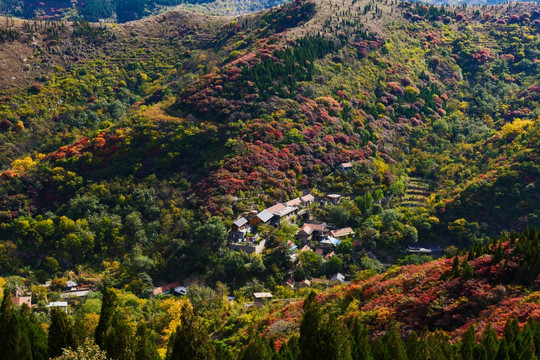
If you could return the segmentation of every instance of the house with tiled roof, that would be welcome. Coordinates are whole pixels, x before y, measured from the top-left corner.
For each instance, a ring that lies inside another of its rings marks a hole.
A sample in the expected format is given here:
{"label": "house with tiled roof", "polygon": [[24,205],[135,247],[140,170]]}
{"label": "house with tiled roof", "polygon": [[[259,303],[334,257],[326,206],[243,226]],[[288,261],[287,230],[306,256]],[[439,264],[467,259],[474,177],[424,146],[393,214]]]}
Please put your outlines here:
{"label": "house with tiled roof", "polygon": [[337,238],[344,238],[350,236],[354,236],[355,232],[354,231],[351,227],[347,227],[345,228],[337,229],[330,231],[330,236]]}
{"label": "house with tiled roof", "polygon": [[305,222],[302,227],[297,234],[297,238],[304,244],[311,240],[318,240],[327,233],[328,227],[326,223],[322,222],[323,223],[315,222]]}
{"label": "house with tiled roof", "polygon": [[344,162],[346,163],[341,163],[338,167],[339,170],[342,171],[342,172],[351,170],[353,167],[353,163],[351,162]]}
{"label": "house with tiled roof", "polygon": [[155,296],[168,293],[175,288],[182,286],[179,284],[181,283],[175,282],[173,283],[167,284],[163,286],[155,288],[153,291],[153,295]]}
{"label": "house with tiled roof", "polygon": [[315,197],[313,195],[309,194],[306,195],[301,197],[300,199],[304,206],[308,206],[314,202],[315,201]]}

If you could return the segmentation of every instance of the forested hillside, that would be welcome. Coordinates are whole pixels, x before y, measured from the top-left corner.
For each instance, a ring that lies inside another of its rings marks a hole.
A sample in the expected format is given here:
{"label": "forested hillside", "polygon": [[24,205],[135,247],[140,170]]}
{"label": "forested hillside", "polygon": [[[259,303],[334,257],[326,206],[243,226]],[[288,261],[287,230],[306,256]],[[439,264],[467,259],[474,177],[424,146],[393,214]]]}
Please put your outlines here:
{"label": "forested hillside", "polygon": [[[43,340],[45,334],[37,324],[51,324],[47,309],[66,300],[78,327],[84,328],[84,336],[69,343],[82,345],[85,336],[91,338],[114,359],[131,358],[112,349],[133,349],[138,337],[145,349],[155,343],[162,355],[176,347],[174,335],[180,314],[189,317],[190,331],[206,328],[217,342],[210,352],[240,354],[249,342],[270,349],[272,344],[254,341],[271,321],[265,304],[269,296],[291,302],[274,319],[290,315],[297,320],[276,324],[275,348],[288,339],[295,359],[301,350],[300,301],[313,290],[324,290],[317,299],[330,305],[349,327],[336,329],[319,319],[314,329],[344,334],[343,352],[355,348],[346,331],[367,335],[352,319],[358,319],[374,338],[390,334],[370,344],[374,358],[385,358],[380,342],[398,343],[396,330],[406,339],[411,332],[440,329],[447,335],[425,335],[419,342],[440,341],[441,350],[451,359],[458,350],[441,337],[459,338],[472,323],[483,333],[488,319],[499,336],[505,323],[516,316],[522,326],[530,315],[537,319],[538,237],[533,228],[540,225],[539,99],[540,7],[532,3],[479,6],[436,6],[387,0],[296,1],[258,13],[235,17],[215,17],[178,11],[124,24],[0,19],[0,70],[11,75],[0,79],[0,271],[6,291],[15,298],[31,296],[34,313],[4,304],[2,317]],[[532,341],[527,328],[520,334],[511,321],[512,337],[505,340],[509,355],[528,347],[510,343]],[[114,316],[116,306],[133,312]],[[483,349],[472,345],[477,358],[484,356]],[[203,331],[197,341],[205,344],[208,335]],[[172,294],[189,298],[190,302],[174,299]],[[292,340],[300,325],[298,345]],[[30,350],[45,354],[45,347]],[[146,321],[147,329],[135,326]]]}

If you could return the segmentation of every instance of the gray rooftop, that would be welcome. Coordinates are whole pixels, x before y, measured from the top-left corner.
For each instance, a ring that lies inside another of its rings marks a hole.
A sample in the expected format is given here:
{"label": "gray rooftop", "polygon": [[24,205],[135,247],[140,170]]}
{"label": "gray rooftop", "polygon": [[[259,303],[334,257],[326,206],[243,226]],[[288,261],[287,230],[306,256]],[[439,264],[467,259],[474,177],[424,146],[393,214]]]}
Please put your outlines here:
{"label": "gray rooftop", "polygon": [[243,217],[240,217],[240,218],[236,220],[233,224],[237,226],[237,227],[241,227],[248,223],[248,220]]}
{"label": "gray rooftop", "polygon": [[267,222],[275,215],[271,213],[271,212],[265,209],[256,215],[261,221],[266,223]]}

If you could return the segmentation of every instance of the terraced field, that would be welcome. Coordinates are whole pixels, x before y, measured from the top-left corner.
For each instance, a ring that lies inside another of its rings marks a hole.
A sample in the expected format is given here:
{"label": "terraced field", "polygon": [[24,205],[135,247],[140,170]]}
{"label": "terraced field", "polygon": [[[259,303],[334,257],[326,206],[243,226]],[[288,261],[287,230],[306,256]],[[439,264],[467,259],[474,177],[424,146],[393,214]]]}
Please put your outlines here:
{"label": "terraced field", "polygon": [[411,207],[422,207],[426,205],[427,199],[431,192],[432,192],[430,183],[423,179],[416,177],[411,177],[408,182],[404,197],[402,198],[401,203],[402,206]]}

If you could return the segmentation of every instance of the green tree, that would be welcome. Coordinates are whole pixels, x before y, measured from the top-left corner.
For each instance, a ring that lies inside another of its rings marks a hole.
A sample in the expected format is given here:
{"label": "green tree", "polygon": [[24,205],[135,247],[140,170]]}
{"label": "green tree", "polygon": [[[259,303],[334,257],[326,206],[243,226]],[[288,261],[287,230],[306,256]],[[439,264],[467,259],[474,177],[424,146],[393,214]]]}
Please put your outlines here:
{"label": "green tree", "polygon": [[48,334],[48,343],[49,355],[51,358],[59,356],[63,353],[63,349],[75,347],[75,341],[72,326],[70,323],[66,313],[62,310],[58,308],[51,308],[51,322]]}
{"label": "green tree", "polygon": [[241,360],[272,360],[272,351],[268,343],[265,338],[255,333],[251,336],[251,340],[247,347],[242,351],[238,359]]}
{"label": "green tree", "polygon": [[64,349],[63,354],[55,359],[57,360],[108,360],[106,353],[97,346],[92,339],[86,338],[83,343],[75,349]]}
{"label": "green tree", "polygon": [[169,341],[169,343],[166,360],[183,360],[187,359],[200,360],[214,359],[215,350],[206,331],[193,312],[191,305],[188,301],[182,308],[180,320],[180,324]]}
{"label": "green tree", "polygon": [[488,359],[494,359],[496,356],[498,348],[498,342],[496,333],[493,329],[491,323],[488,323],[482,337],[482,344],[483,346],[486,350],[486,354]]}
{"label": "green tree", "polygon": [[456,255],[454,258],[452,265],[452,276],[455,278],[459,277],[460,273],[459,264],[459,257]]}
{"label": "green tree", "polygon": [[196,239],[211,247],[212,249],[216,250],[226,245],[227,237],[227,229],[223,223],[220,217],[215,216],[210,218],[207,222],[197,227],[194,232],[194,235]]}
{"label": "green tree", "polygon": [[474,354],[476,346],[475,334],[474,330],[474,326],[471,325],[467,330],[464,335],[461,342],[460,351],[461,356],[462,360],[474,360]]}
{"label": "green tree", "polygon": [[402,340],[396,323],[393,323],[383,338],[383,342],[385,346],[388,353],[392,355],[392,359],[397,360],[407,360],[407,353],[406,349]]}
{"label": "green tree", "polygon": [[147,329],[146,324],[142,323],[137,327],[136,339],[135,360],[160,360],[160,358],[155,341],[155,337],[153,333]]}
{"label": "green tree", "polygon": [[303,310],[303,317],[300,326],[299,346],[300,350],[301,360],[310,360],[319,359],[320,353],[319,345],[323,340],[320,335],[319,327],[321,319],[321,311],[319,302],[316,298],[316,294],[312,291],[305,300],[302,308]]}
{"label": "green tree", "polygon": [[467,280],[469,280],[473,278],[474,276],[474,271],[473,269],[467,260],[464,260],[463,264],[462,265],[462,270],[461,275],[462,279]]}
{"label": "green tree", "polygon": [[118,310],[114,315],[112,320],[110,329],[106,333],[103,340],[103,348],[111,359],[120,360],[130,360],[134,359],[135,341],[131,328],[124,319],[123,314]]}
{"label": "green tree", "polygon": [[495,355],[495,360],[510,360],[510,358],[507,343],[506,339],[503,337],[500,343],[496,356]]}
{"label": "green tree", "polygon": [[105,336],[111,325],[117,306],[117,297],[115,293],[109,288],[105,288],[103,292],[102,304],[101,309],[99,321],[95,331],[95,341],[97,345],[103,348]]}

